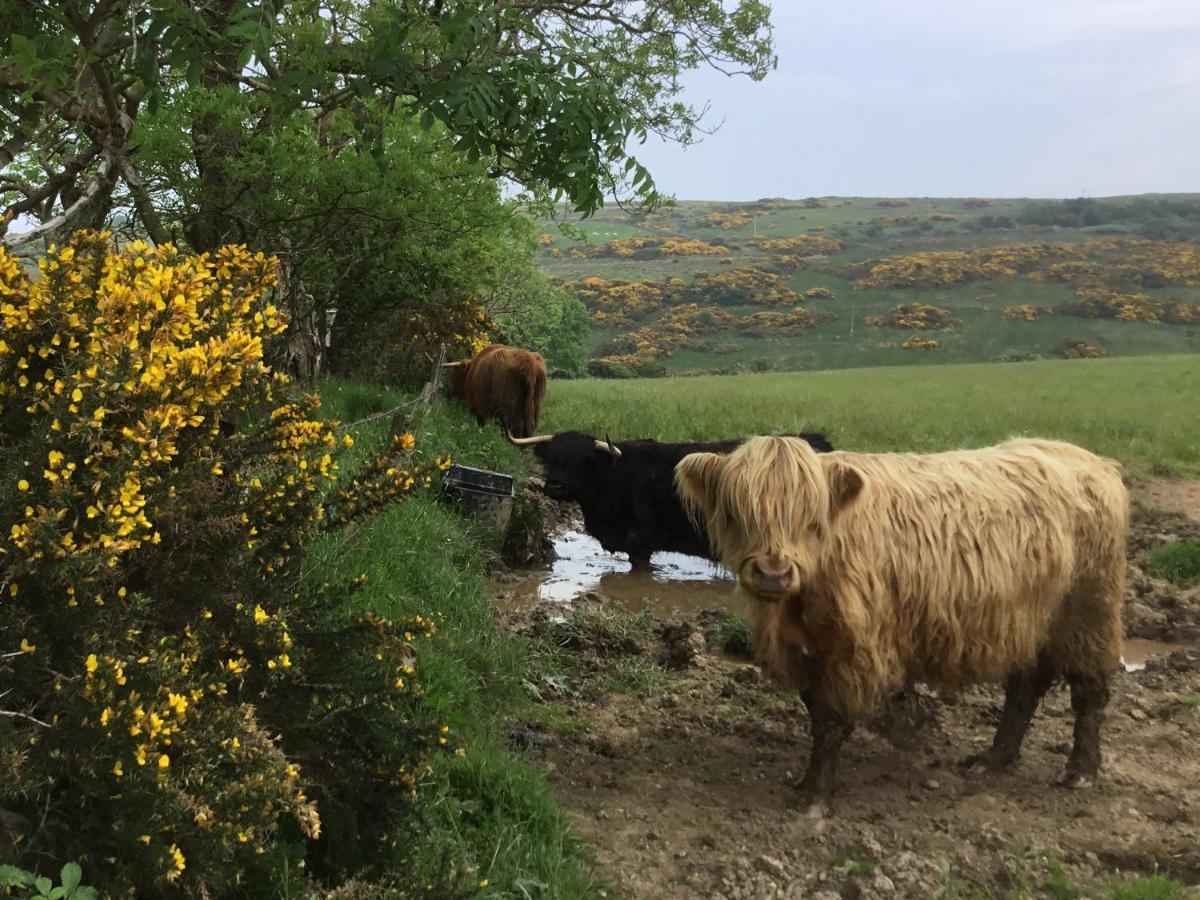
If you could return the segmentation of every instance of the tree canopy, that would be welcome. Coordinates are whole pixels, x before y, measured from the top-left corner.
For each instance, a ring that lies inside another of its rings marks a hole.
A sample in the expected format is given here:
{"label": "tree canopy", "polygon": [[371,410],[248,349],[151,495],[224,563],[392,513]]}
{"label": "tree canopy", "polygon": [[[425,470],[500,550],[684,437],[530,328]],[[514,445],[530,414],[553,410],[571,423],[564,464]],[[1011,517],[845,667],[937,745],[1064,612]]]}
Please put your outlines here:
{"label": "tree canopy", "polygon": [[[612,194],[651,204],[661,199],[651,176],[627,148],[652,133],[685,142],[693,139],[705,113],[682,100],[679,75],[702,65],[761,79],[775,63],[767,5],[757,0],[684,0],[649,4],[634,0],[273,0],[15,0],[0,11],[0,195],[5,223],[23,214],[39,221],[35,235],[57,236],[76,226],[95,225],[118,208],[159,242],[169,237],[143,171],[139,124],[184,90],[229,88],[253,97],[257,112],[250,133],[274,133],[297,111],[321,126],[339,111],[348,111],[360,132],[378,145],[382,131],[373,107],[414,116],[426,127],[440,121],[455,149],[484,162],[490,176],[511,179],[543,197],[567,198],[582,212],[593,212]],[[183,224],[193,247],[205,250],[228,237],[231,225],[222,213],[231,193],[247,189],[226,171],[246,135],[221,126],[219,115],[201,111],[185,124],[193,145],[191,173],[201,185],[202,202]]]}

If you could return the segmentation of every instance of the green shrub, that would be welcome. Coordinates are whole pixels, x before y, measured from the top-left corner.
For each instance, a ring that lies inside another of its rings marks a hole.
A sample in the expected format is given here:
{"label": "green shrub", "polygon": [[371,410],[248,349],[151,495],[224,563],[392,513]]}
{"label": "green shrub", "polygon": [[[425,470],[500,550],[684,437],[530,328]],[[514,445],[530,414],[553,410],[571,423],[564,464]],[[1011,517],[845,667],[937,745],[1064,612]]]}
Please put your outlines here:
{"label": "green shrub", "polygon": [[1190,541],[1182,541],[1156,547],[1147,554],[1145,569],[1151,574],[1181,585],[1200,583],[1200,542]]}

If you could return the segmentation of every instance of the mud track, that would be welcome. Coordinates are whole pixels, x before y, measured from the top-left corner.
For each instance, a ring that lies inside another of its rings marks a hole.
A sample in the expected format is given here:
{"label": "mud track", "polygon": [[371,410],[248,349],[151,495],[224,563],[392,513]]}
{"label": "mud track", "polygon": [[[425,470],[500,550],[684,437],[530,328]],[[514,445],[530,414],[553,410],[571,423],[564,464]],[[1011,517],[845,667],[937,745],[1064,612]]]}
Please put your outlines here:
{"label": "mud track", "polygon": [[[641,614],[638,625],[613,644],[612,618],[631,615],[599,592],[574,605],[568,669],[535,691],[547,715],[514,725],[514,744],[547,769],[576,827],[596,848],[597,874],[627,896],[642,898],[744,898],[1110,896],[1115,883],[1134,874],[1162,873],[1186,885],[1200,885],[1200,649],[1149,658],[1144,670],[1116,675],[1104,733],[1104,769],[1097,785],[1077,791],[1054,787],[1070,746],[1072,718],[1066,688],[1053,688],[1038,711],[1017,768],[1004,774],[967,774],[956,761],[990,741],[1003,699],[999,688],[979,687],[945,698],[923,691],[852,737],[842,756],[834,814],[817,824],[798,814],[791,785],[801,774],[809,751],[808,721],[800,700],[763,683],[756,667],[719,651],[715,631],[728,613]],[[1157,543],[1200,536],[1200,523],[1185,516],[1141,513],[1132,539],[1127,631],[1131,637],[1200,644],[1200,589],[1182,590],[1146,576],[1138,563]],[[509,626],[538,640],[547,639],[563,616],[562,604],[542,603],[508,610]],[[607,676],[639,658],[655,675],[622,685]]]}

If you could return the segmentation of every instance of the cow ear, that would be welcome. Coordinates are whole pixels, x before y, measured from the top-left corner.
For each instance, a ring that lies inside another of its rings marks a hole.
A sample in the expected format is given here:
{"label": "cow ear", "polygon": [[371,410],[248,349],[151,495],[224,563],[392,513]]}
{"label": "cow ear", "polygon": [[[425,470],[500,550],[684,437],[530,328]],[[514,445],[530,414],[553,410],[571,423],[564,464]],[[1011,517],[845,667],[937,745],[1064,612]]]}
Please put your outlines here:
{"label": "cow ear", "polygon": [[830,512],[831,520],[857,498],[865,483],[860,470],[839,460],[825,457],[825,471],[830,494]]}
{"label": "cow ear", "polygon": [[725,456],[712,453],[693,453],[684,457],[675,467],[675,482],[677,491],[689,513],[694,517],[707,514],[715,506],[717,481],[727,461]]}

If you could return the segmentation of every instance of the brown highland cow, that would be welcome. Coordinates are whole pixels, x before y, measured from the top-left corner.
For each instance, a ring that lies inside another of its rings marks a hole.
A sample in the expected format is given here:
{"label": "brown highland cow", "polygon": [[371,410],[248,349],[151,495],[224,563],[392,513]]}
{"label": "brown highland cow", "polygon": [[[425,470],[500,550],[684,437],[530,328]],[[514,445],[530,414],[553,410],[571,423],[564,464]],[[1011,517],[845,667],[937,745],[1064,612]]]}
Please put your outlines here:
{"label": "brown highland cow", "polygon": [[727,457],[705,452],[686,456],[675,469],[678,491],[689,510],[704,522],[720,560],[735,573],[755,612],[755,653],[770,676],[801,689],[811,720],[813,747],[800,789],[817,814],[831,797],[837,755],[855,722],[910,679],[951,686],[984,681],[1005,681],[1005,707],[991,747],[963,762],[998,770],[1014,764],[1038,702],[1057,675],[1068,681],[1075,718],[1074,745],[1061,783],[1073,787],[1095,776],[1100,764],[1100,727],[1108,696],[1108,678],[1120,661],[1129,502],[1118,465],[1067,443],[1017,439],[992,448],[925,455],[836,452],[818,455],[805,441],[781,437],[752,438]]}
{"label": "brown highland cow", "polygon": [[534,434],[538,423],[546,387],[547,371],[543,357],[535,352],[493,343],[480,351],[474,358],[446,364],[451,376],[450,394],[464,401],[481,426],[490,419],[497,419],[514,437],[523,438]]}

